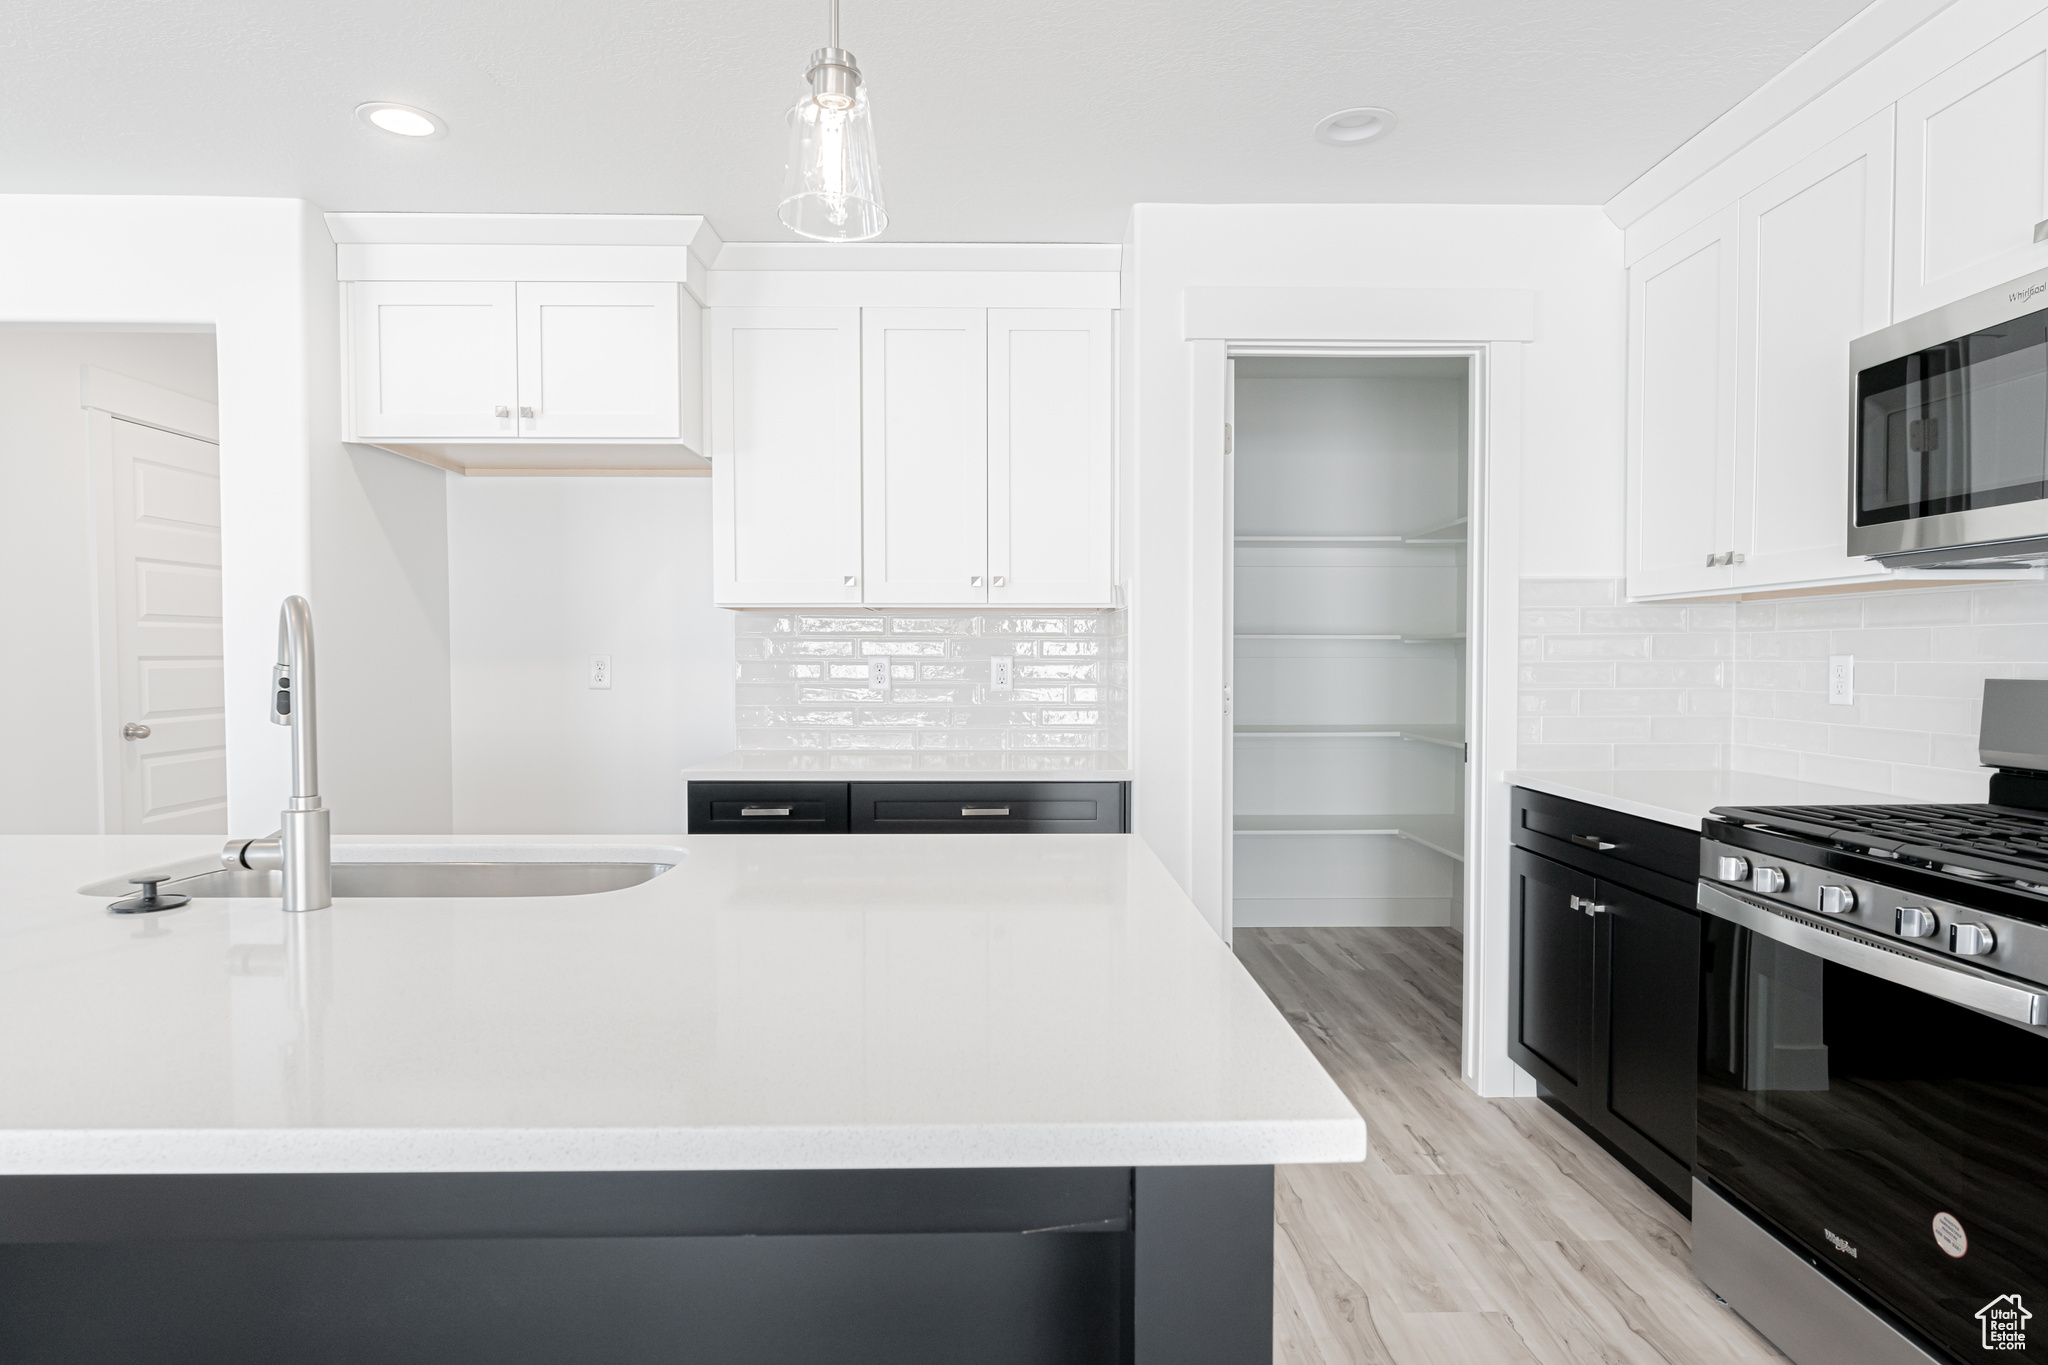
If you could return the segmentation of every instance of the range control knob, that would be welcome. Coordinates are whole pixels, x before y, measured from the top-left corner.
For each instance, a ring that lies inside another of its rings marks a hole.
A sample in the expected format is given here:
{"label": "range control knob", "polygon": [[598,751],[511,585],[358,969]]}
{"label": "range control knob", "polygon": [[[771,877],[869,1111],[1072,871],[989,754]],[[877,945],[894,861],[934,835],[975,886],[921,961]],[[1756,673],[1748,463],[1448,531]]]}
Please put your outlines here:
{"label": "range control knob", "polygon": [[1775,867],[1756,867],[1752,873],[1751,884],[1756,891],[1764,893],[1778,893],[1785,890],[1787,883],[1787,877],[1784,869]]}
{"label": "range control knob", "polygon": [[1895,928],[1898,935],[1910,938],[1925,938],[1933,935],[1938,927],[1936,917],[1928,908],[1905,906],[1896,908]]}
{"label": "range control knob", "polygon": [[1950,950],[1959,955],[1976,956],[1989,954],[1996,946],[1995,934],[1990,927],[1978,924],[1953,924],[1950,928]]}
{"label": "range control knob", "polygon": [[1723,854],[1717,857],[1715,875],[1718,880],[1729,882],[1747,881],[1750,871],[1750,865],[1747,859],[1739,856]]}
{"label": "range control knob", "polygon": [[1856,895],[1852,888],[1839,885],[1824,885],[1819,888],[1818,907],[1821,912],[1830,915],[1843,915],[1852,912],[1856,905]]}

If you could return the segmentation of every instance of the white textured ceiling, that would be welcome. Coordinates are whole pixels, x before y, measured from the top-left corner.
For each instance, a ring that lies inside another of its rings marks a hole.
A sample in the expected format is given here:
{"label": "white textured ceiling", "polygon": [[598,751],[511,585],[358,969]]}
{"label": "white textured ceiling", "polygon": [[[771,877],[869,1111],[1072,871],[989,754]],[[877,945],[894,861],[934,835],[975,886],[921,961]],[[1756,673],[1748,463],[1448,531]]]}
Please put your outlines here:
{"label": "white textured ceiling", "polygon": [[[1133,202],[1601,202],[1848,19],[1862,0],[1267,0],[1043,0],[1007,5],[959,0],[845,0],[843,40],[869,74],[892,222],[884,240],[1113,241]],[[782,111],[799,91],[806,54],[823,41],[824,0],[43,0],[0,7],[0,191],[302,196],[330,210],[705,213],[726,240],[786,240],[772,214],[780,179]],[[420,104],[448,120],[446,140],[407,144],[363,129],[351,110],[367,99]],[[1308,136],[1319,116],[1358,103],[1394,107],[1402,126],[1384,142],[1333,149]]]}

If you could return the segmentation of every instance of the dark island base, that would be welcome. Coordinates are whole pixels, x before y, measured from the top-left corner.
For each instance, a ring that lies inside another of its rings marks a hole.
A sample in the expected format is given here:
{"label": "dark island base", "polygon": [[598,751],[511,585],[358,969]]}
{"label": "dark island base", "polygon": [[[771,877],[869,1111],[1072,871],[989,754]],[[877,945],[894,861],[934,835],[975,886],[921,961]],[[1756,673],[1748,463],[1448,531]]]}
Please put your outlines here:
{"label": "dark island base", "polygon": [[719,1365],[953,1365],[1240,1365],[1271,1361],[1272,1173],[1271,1166],[1010,1170],[0,1177],[0,1360],[12,1365],[236,1365],[240,1362],[350,1365],[703,1362]]}

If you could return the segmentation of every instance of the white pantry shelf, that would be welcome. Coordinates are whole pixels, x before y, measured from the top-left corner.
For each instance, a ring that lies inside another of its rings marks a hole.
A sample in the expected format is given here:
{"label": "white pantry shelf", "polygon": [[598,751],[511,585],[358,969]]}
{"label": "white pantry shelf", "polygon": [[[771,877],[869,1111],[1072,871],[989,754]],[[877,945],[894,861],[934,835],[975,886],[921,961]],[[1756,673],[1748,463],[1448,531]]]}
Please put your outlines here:
{"label": "white pantry shelf", "polygon": [[1453,521],[1415,533],[1363,535],[1292,535],[1242,534],[1234,537],[1235,544],[1242,547],[1307,548],[1375,545],[1438,545],[1467,543],[1468,537],[1468,518],[1460,517]]}
{"label": "white pantry shelf", "polygon": [[1233,638],[1241,640],[1303,640],[1326,641],[1396,641],[1407,644],[1437,643],[1466,640],[1465,633],[1417,634],[1382,633],[1364,634],[1237,632]]}
{"label": "white pantry shelf", "polygon": [[1234,822],[1235,832],[1245,835],[1358,835],[1403,838],[1450,858],[1463,862],[1463,819],[1456,815],[1415,813],[1236,815]]}
{"label": "white pantry shelf", "polygon": [[1396,739],[1462,750],[1465,743],[1462,725],[1447,724],[1385,723],[1381,724],[1235,725],[1234,734],[1245,739],[1294,738]]}

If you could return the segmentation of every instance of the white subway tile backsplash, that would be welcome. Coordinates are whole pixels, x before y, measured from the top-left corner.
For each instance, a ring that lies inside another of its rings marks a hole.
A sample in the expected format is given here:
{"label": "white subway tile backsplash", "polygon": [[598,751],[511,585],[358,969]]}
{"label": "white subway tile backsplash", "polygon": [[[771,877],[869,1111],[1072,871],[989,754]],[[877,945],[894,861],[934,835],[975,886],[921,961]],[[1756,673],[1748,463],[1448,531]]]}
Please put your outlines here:
{"label": "white subway tile backsplash", "polygon": [[1611,605],[1621,600],[1621,583],[1614,579],[1559,579],[1525,578],[1520,585],[1521,605],[1525,607],[1560,605]]}
{"label": "white subway tile backsplash", "polygon": [[[1089,752],[1122,750],[1127,743],[1127,640],[1122,612],[1099,611],[1061,615],[880,610],[839,613],[741,612],[736,639],[739,744],[742,749],[870,752],[897,768],[916,759],[887,757],[905,751],[935,751],[932,763],[951,763],[940,755],[1000,754],[1009,751],[1049,751],[1029,763],[1053,772],[1085,760]],[[1014,658],[1012,689],[991,688],[990,658]],[[871,687],[868,662],[886,661],[889,687]]]}
{"label": "white subway tile backsplash", "polygon": [[1643,742],[1651,739],[1651,718],[1646,716],[1604,717],[1555,716],[1542,720],[1542,741],[1554,744]]}
{"label": "white subway tile backsplash", "polygon": [[[1695,768],[1720,766],[1938,801],[1982,801],[1989,776],[1976,755],[1982,687],[1986,677],[2048,677],[2048,584],[2016,583],[1741,603],[1628,604],[1621,580],[1524,579],[1521,591],[1520,766],[1535,768]],[[1826,697],[1827,658],[1841,653],[1856,656],[1856,702],[1831,706]]]}

